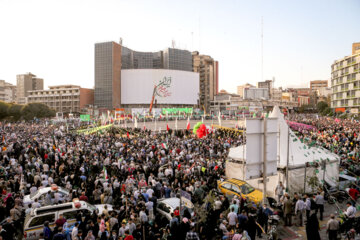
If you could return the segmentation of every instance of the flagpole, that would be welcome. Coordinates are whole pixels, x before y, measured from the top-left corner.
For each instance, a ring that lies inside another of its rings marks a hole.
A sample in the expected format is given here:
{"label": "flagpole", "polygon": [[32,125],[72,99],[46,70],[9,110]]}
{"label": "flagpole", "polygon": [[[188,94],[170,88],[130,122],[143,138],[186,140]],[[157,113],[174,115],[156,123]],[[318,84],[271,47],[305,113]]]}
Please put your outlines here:
{"label": "flagpole", "polygon": [[154,131],[158,130],[157,129],[157,125],[156,116],[155,119],[155,130]]}

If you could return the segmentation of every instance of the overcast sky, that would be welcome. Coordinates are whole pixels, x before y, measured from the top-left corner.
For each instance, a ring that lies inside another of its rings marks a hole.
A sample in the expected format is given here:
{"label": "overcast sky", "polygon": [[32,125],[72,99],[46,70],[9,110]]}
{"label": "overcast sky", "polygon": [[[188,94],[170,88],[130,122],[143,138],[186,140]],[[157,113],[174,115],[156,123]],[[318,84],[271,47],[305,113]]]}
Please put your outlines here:
{"label": "overcast sky", "polygon": [[45,87],[60,84],[76,84],[90,88],[94,86],[94,46],[95,42],[112,41],[118,42],[121,36],[124,45],[138,51],[158,51],[171,46],[173,39],[176,47],[192,51],[199,50],[201,54],[207,54],[219,61],[219,74],[220,88],[234,93],[237,86],[248,82],[254,84],[261,80],[261,20],[263,16],[264,48],[264,79],[276,78],[275,86],[307,86],[310,80],[330,79],[330,67],[333,61],[351,54],[351,43],[360,41],[360,0],[328,1],[312,0],[292,1],[265,1],[195,0],[167,1],[146,0],[142,1],[100,0],[96,1],[88,0],[38,0],[0,0],[0,78],[15,84],[17,74],[31,72],[44,79]]}

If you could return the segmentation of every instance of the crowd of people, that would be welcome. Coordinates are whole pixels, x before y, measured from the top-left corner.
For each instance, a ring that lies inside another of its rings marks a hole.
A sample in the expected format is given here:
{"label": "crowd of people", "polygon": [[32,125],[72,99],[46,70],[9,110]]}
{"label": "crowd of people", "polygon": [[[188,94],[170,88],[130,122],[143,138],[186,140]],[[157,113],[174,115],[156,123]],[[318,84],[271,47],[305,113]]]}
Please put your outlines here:
{"label": "crowd of people", "polygon": [[[208,192],[217,187],[216,181],[224,177],[224,163],[230,147],[241,144],[243,140],[239,132],[228,130],[218,130],[201,139],[191,137],[188,131],[169,131],[161,133],[138,129],[132,130],[128,129],[129,134],[119,135],[110,130],[105,132],[89,135],[84,135],[66,132],[63,127],[46,123],[41,121],[1,124],[0,189],[2,196],[0,210],[1,231],[0,236],[5,240],[17,235],[21,238],[25,214],[30,214],[32,210],[48,204],[59,204],[76,199],[94,204],[110,204],[114,211],[106,211],[100,214],[94,211],[91,215],[77,216],[77,223],[70,231],[65,217],[57,219],[54,228],[50,222],[44,222],[42,235],[44,239],[195,239],[210,239],[218,223],[218,217],[209,217],[207,212],[204,220],[200,214],[191,214],[187,211],[180,213],[179,209],[175,209],[170,222],[156,212],[157,200],[165,198],[178,197],[182,190],[190,194],[191,200],[199,209]],[[53,185],[69,189],[70,195],[62,197],[49,194],[48,200],[41,203],[36,201],[25,207],[23,203],[24,196]],[[229,210],[227,198],[222,197],[223,201],[217,206],[218,214]],[[235,228],[231,229],[234,235]]]}
{"label": "crowd of people", "polygon": [[[75,225],[69,225],[65,216],[59,216],[55,223],[43,222],[41,238],[46,240],[71,239],[83,239],[87,240],[100,239],[138,239],[241,239],[252,240],[269,232],[268,220],[278,211],[266,205],[257,206],[241,198],[235,197],[230,200],[217,191],[217,181],[225,178],[225,163],[230,147],[241,145],[246,141],[241,132],[228,129],[218,129],[202,138],[193,137],[187,130],[157,132],[141,129],[110,129],[89,135],[78,134],[64,127],[64,123],[52,124],[39,120],[31,122],[11,123],[1,122],[0,187],[1,196],[0,217],[0,239],[10,239],[14,236],[22,239],[24,219],[31,211],[44,205],[59,204],[77,199],[93,204],[106,204],[112,207],[112,211],[106,209],[100,213],[95,211],[91,214],[79,213]],[[359,175],[360,168],[353,163],[358,163],[360,151],[360,136],[353,134],[360,131],[359,126],[346,119],[341,126],[330,119],[309,117],[301,118],[293,116],[292,120],[316,126],[317,132],[298,131],[302,139],[310,139],[319,145],[332,150],[342,157],[341,167]],[[319,192],[313,200],[312,196],[297,194],[290,196],[284,192],[285,188],[280,183],[276,191],[286,225],[290,226],[294,220],[298,226],[303,226],[303,219],[306,215],[306,230],[310,232],[318,231],[314,226],[318,225],[318,215],[323,218],[324,202],[323,193]],[[157,211],[157,204],[160,199],[179,197],[184,193],[188,194],[194,206],[194,214],[191,210],[176,208],[171,214],[171,220],[167,219]],[[47,201],[40,203],[36,201],[25,207],[23,200],[24,196],[54,185],[69,189],[69,196],[61,196],[48,193]]]}

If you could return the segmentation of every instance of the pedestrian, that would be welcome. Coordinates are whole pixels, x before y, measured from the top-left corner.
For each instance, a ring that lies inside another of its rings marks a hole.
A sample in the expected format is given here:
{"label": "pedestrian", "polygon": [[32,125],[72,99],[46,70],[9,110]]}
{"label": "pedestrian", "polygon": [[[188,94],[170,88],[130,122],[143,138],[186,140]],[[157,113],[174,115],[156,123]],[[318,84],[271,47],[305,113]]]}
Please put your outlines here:
{"label": "pedestrian", "polygon": [[285,189],[282,182],[280,181],[278,185],[276,186],[275,191],[275,195],[277,196],[277,200],[279,204],[280,202],[280,200],[283,195],[284,195],[284,191]]}
{"label": "pedestrian", "polygon": [[189,232],[187,232],[185,240],[200,240],[199,236],[198,235],[195,231],[195,226],[193,226],[191,227]]}
{"label": "pedestrian", "polygon": [[307,222],[309,220],[311,209],[311,202],[310,198],[308,194],[305,194],[304,196],[305,200],[305,204],[306,218]]}
{"label": "pedestrian", "polygon": [[322,196],[320,191],[318,191],[316,197],[315,196],[316,209],[315,213],[317,214],[319,210],[320,214],[320,218],[321,222],[323,220],[324,204],[324,197]]}
{"label": "pedestrian", "polygon": [[237,214],[235,212],[234,208],[231,208],[231,212],[227,214],[229,215],[227,216],[229,224],[232,228],[233,226],[234,228],[238,220],[237,218]]}
{"label": "pedestrian", "polygon": [[310,240],[320,240],[320,236],[319,232],[320,228],[319,222],[315,213],[313,213],[309,218],[309,219],[306,224],[306,231],[307,239]]}
{"label": "pedestrian", "polygon": [[49,221],[45,221],[43,231],[43,236],[45,240],[51,240],[52,238],[52,232],[49,226]]}
{"label": "pedestrian", "polygon": [[305,210],[305,204],[303,200],[302,200],[300,196],[297,196],[297,199],[295,207],[295,214],[297,218],[298,222],[298,226],[303,226],[303,214]]}
{"label": "pedestrian", "polygon": [[285,201],[284,202],[284,212],[285,222],[285,226],[292,226],[292,201],[290,200],[290,196],[287,196]]}
{"label": "pedestrian", "polygon": [[337,236],[339,228],[339,221],[336,220],[334,214],[331,214],[330,217],[329,221],[328,221],[326,226],[326,230],[328,234],[328,239],[331,240],[337,240]]}

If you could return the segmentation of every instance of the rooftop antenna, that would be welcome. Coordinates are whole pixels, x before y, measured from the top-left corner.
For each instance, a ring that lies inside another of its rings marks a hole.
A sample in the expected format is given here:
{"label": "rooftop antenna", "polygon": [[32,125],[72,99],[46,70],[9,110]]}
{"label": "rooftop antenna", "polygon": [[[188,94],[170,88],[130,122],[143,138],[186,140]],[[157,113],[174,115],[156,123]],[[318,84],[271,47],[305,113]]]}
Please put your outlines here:
{"label": "rooftop antenna", "polygon": [[123,40],[120,36],[119,44],[122,45]]}
{"label": "rooftop antenna", "polygon": [[193,43],[194,45],[193,40],[193,32],[191,32],[192,42],[191,46],[192,50],[191,48],[192,52],[194,49]]}
{"label": "rooftop antenna", "polygon": [[172,43],[172,48],[175,48],[175,40],[173,38]]}

